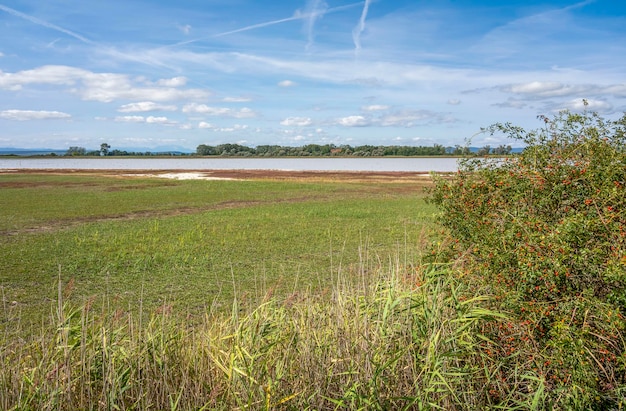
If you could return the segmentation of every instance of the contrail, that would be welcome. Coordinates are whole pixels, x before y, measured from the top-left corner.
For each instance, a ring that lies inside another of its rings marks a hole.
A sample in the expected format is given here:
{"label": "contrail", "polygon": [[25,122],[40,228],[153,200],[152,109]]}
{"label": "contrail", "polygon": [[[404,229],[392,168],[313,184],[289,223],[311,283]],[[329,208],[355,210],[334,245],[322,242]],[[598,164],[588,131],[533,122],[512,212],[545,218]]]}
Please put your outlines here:
{"label": "contrail", "polygon": [[361,44],[360,39],[361,35],[365,28],[365,23],[368,12],[369,6],[371,0],[365,0],[365,2],[361,16],[358,25],[354,28],[353,33],[353,40],[357,51],[361,49]]}
{"label": "contrail", "polygon": [[140,63],[153,67],[162,69],[164,68],[170,71],[176,71],[171,67],[162,63],[153,61],[130,54],[121,52],[115,49],[89,39],[72,31],[48,22],[0,4],[0,10],[4,11],[10,14],[47,28],[63,33],[80,41],[86,44],[97,47],[103,52],[123,59]]}
{"label": "contrail", "polygon": [[[194,39],[173,44],[165,47],[172,47],[184,45],[208,39],[209,38],[216,38],[238,33],[244,32],[256,29],[292,21],[298,20],[311,19],[321,13],[313,11],[313,12],[304,13],[296,12],[293,16],[285,18],[256,24],[247,26],[241,28],[215,34],[211,36]],[[362,1],[327,9],[322,14],[334,13],[361,5],[365,2]]]}
{"label": "contrail", "polygon": [[94,42],[78,34],[71,31],[29,15],[23,13],[13,9],[0,4],[0,9],[8,13],[31,22],[38,25],[49,28],[54,30],[65,34],[81,41],[88,44],[95,44]]}
{"label": "contrail", "polygon": [[[241,32],[247,31],[255,29],[269,26],[286,22],[303,19],[305,15],[294,15],[294,16],[277,20],[261,23],[256,24],[233,30],[213,35],[212,37],[220,37]],[[187,42],[182,43],[178,43],[178,45],[201,40],[202,39],[198,39]]]}
{"label": "contrail", "polygon": [[314,29],[315,21],[321,18],[326,12],[328,8],[327,4],[322,0],[309,0],[307,3],[307,11],[306,15],[305,26],[307,33],[307,43],[306,48],[309,49],[313,45],[314,39]]}

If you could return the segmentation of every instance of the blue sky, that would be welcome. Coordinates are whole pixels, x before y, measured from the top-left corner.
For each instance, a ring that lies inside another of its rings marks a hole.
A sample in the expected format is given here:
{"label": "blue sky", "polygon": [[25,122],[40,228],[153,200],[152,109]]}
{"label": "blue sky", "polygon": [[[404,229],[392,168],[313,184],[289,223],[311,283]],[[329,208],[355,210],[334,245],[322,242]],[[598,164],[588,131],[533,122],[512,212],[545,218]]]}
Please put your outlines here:
{"label": "blue sky", "polygon": [[96,148],[105,141],[115,148],[141,148],[178,147],[193,150],[200,144],[238,143],[250,146],[273,144],[296,146],[307,144],[462,145],[470,138],[473,146],[510,144],[499,136],[477,134],[481,127],[508,121],[532,129],[541,126],[535,116],[565,109],[580,111],[583,97],[589,101],[589,108],[611,119],[626,111],[626,2],[622,0],[571,1],[369,0],[293,0],[287,1],[217,0],[140,1],[136,0],[0,0],[0,147]]}

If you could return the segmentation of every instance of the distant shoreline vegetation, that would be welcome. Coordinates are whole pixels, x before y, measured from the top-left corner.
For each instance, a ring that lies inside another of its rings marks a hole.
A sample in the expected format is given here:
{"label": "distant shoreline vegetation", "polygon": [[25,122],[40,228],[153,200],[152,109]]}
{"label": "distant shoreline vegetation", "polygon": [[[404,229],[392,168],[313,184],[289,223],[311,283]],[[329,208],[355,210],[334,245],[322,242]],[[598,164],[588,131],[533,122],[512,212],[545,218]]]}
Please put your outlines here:
{"label": "distant shoreline vegetation", "polygon": [[26,149],[0,149],[0,156],[27,156],[31,157],[78,156],[192,156],[241,157],[373,157],[396,156],[400,157],[423,156],[464,156],[507,155],[521,151],[521,149],[514,149],[509,145],[474,147],[460,146],[448,147],[437,144],[431,146],[367,145],[356,146],[327,144],[323,145],[310,144],[297,147],[276,145],[261,145],[254,147],[249,147],[244,145],[227,143],[213,146],[204,144],[199,145],[195,152],[173,151],[136,151],[120,149],[113,149],[107,143],[103,143],[99,150],[89,150],[83,147],[73,146],[66,150]]}

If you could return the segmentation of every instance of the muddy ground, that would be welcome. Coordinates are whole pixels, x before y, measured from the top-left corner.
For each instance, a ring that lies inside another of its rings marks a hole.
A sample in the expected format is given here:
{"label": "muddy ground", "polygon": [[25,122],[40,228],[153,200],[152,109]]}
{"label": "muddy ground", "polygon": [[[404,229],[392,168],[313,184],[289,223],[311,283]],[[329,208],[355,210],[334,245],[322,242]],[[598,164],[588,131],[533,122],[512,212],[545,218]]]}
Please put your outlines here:
{"label": "muddy ground", "polygon": [[249,180],[259,179],[282,180],[333,181],[374,182],[398,182],[417,183],[421,185],[428,185],[431,181],[430,173],[414,172],[387,172],[365,171],[356,172],[348,171],[298,171],[276,170],[95,170],[73,169],[16,169],[14,170],[0,170],[0,173],[38,174],[59,175],[69,174],[78,175],[98,175],[122,178],[143,177],[153,177],[179,179],[216,179]]}

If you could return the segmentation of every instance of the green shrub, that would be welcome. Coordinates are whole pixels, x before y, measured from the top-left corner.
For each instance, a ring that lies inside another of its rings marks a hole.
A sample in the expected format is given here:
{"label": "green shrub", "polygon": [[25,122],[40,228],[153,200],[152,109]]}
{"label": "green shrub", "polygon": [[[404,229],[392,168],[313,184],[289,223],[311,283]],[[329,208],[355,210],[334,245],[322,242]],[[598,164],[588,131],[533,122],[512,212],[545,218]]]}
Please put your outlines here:
{"label": "green shrub", "polygon": [[622,400],[625,377],[626,251],[626,115],[616,121],[605,120],[596,113],[575,114],[565,110],[551,118],[540,116],[545,126],[532,132],[509,124],[496,124],[485,130],[492,134],[502,133],[523,143],[526,147],[520,155],[505,159],[471,159],[463,161],[456,175],[437,177],[430,199],[441,209],[440,221],[449,231],[452,241],[451,251],[462,257],[467,277],[492,295],[499,308],[511,312],[512,323],[492,327],[493,341],[485,344],[487,351],[505,360],[497,372],[502,383],[493,393],[493,401],[498,402],[498,392],[520,368],[531,369],[545,382],[554,408],[601,408],[626,405]]}

